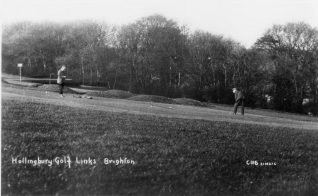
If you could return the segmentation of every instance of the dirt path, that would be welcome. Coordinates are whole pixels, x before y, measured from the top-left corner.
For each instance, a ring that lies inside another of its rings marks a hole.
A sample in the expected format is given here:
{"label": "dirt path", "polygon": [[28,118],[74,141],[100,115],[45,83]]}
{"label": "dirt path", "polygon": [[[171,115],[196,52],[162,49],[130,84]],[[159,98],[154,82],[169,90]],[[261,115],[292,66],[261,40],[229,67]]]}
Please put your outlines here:
{"label": "dirt path", "polygon": [[311,122],[284,118],[280,118],[262,115],[250,114],[248,110],[246,110],[246,116],[237,115],[235,116],[230,113],[232,112],[216,109],[179,105],[155,103],[133,101],[129,100],[94,97],[91,99],[76,98],[71,94],[66,94],[66,97],[60,99],[57,93],[56,93],[19,88],[6,87],[2,87],[2,100],[17,100],[23,102],[32,102],[48,104],[61,105],[86,109],[113,112],[126,113],[138,115],[153,115],[163,117],[172,118],[195,119],[214,121],[222,121],[249,124],[266,125],[272,127],[286,127],[299,129],[318,130],[318,122]]}

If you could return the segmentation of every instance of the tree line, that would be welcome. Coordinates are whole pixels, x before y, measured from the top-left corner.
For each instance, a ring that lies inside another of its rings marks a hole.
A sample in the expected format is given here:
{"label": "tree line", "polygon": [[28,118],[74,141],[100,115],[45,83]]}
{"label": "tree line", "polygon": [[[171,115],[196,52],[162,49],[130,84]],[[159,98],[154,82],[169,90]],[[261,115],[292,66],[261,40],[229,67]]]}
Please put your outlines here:
{"label": "tree line", "polygon": [[312,103],[311,112],[317,115],[318,107],[317,95],[318,91],[318,30],[305,23],[289,23],[282,25],[275,25],[268,29],[250,48],[246,48],[236,41],[208,32],[200,31],[190,32],[188,28],[160,15],[153,15],[139,19],[133,23],[121,26],[113,26],[102,22],[86,21],[63,23],[44,23],[22,22],[7,25],[3,27],[2,44],[2,71],[6,73],[18,74],[17,63],[23,63],[23,75],[31,77],[49,77],[56,73],[58,68],[64,63],[67,67],[67,76],[76,84],[105,86],[111,89],[117,89],[128,90],[134,93],[151,94],[172,97],[186,97],[204,101],[226,104],[233,103],[233,96],[231,89],[236,86],[245,92],[247,105],[253,107],[271,108],[284,111],[304,113],[304,99]]}

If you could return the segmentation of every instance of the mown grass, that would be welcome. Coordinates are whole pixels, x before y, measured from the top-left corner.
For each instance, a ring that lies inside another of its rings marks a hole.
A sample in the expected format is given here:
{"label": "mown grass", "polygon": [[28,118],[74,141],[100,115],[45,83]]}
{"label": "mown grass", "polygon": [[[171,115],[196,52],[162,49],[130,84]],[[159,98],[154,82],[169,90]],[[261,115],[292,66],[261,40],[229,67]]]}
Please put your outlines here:
{"label": "mown grass", "polygon": [[[318,195],[318,134],[314,131],[310,131],[223,122],[212,122],[206,121],[164,118],[153,116],[136,115],[86,110],[75,108],[9,100],[2,101],[2,195],[32,195],[36,194],[49,195],[204,195]],[[82,165],[69,168],[64,166],[44,166],[36,167],[28,165],[12,165],[11,156],[34,158],[38,157],[51,159],[64,155],[70,155],[73,160],[75,156],[83,158],[95,158],[98,163],[96,167]],[[137,165],[103,165],[103,157],[113,158],[126,157],[137,162]],[[254,166],[246,165],[246,160],[252,160],[276,162],[277,166]]]}

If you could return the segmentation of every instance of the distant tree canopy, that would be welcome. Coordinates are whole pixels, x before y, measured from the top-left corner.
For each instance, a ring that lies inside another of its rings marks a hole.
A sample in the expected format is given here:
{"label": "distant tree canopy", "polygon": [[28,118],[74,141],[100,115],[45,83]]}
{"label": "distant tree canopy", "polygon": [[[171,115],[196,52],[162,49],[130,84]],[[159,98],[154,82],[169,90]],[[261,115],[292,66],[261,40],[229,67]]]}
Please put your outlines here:
{"label": "distant tree canopy", "polygon": [[[265,52],[269,55],[269,59],[273,65],[273,69],[271,72],[269,80],[272,84],[273,88],[272,90],[274,97],[275,108],[284,110],[301,112],[303,99],[307,97],[314,99],[315,104],[317,105],[318,71],[318,31],[312,28],[308,25],[304,23],[289,23],[285,25],[275,25],[269,30],[256,42],[255,47]],[[317,113],[317,106],[316,107],[315,113]]]}
{"label": "distant tree canopy", "polygon": [[[160,15],[153,15],[139,20],[133,23],[119,27],[90,21],[85,21],[69,23],[38,23],[24,22],[8,25],[3,27],[2,58],[2,71],[7,73],[18,74],[17,63],[24,63],[23,75],[31,77],[48,77],[52,74],[56,74],[59,67],[63,64],[67,65],[67,76],[79,84],[104,86],[111,88],[126,90],[136,93],[154,94],[172,97],[187,97],[205,101],[220,103],[233,103],[233,95],[230,88],[239,87],[246,95],[248,105],[254,107],[271,107],[281,110],[295,112],[302,112],[302,102],[305,97],[314,103],[313,112],[317,114],[318,68],[318,34],[317,30],[304,23],[289,23],[285,25],[275,25],[270,29],[249,49],[232,40],[206,32],[198,31],[192,33],[185,27]],[[273,97],[272,106],[264,99],[269,96]]]}

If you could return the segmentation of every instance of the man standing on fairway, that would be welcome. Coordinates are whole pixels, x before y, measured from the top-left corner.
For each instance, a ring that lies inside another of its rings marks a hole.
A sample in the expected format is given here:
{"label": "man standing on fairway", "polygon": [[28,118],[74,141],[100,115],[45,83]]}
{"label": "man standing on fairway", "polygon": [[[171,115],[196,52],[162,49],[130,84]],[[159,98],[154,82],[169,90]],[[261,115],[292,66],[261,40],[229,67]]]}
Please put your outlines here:
{"label": "man standing on fairway", "polygon": [[232,89],[234,94],[235,94],[235,101],[233,114],[236,115],[238,106],[241,105],[241,114],[244,115],[244,102],[245,98],[243,93],[241,93],[243,92],[236,89],[238,88],[234,88]]}
{"label": "man standing on fairway", "polygon": [[65,83],[65,80],[66,76],[64,74],[65,69],[66,69],[65,65],[61,65],[63,66],[58,70],[58,74],[57,83],[59,86],[59,91],[60,97],[64,97],[63,95],[63,91]]}

